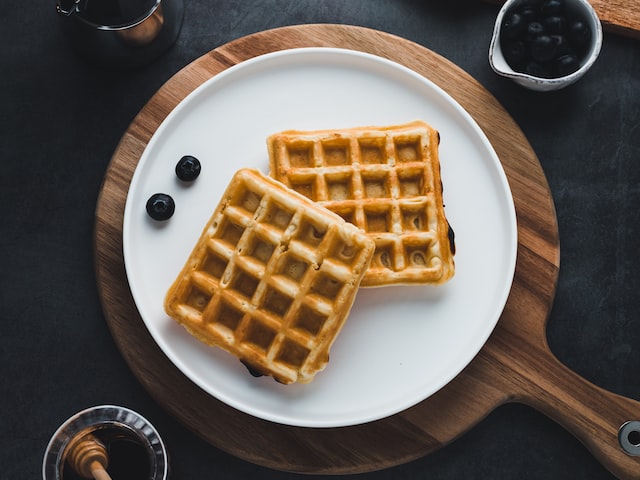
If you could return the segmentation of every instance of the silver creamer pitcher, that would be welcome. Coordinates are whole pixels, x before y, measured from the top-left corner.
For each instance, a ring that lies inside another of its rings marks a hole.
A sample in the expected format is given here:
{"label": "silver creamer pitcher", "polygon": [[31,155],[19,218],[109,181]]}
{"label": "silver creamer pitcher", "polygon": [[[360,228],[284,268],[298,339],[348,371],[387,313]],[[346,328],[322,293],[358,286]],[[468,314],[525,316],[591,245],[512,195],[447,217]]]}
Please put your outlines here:
{"label": "silver creamer pitcher", "polygon": [[63,19],[63,26],[70,39],[73,49],[82,57],[104,67],[126,68],[140,66],[149,63],[168,49],[175,41],[181,28],[183,17],[183,0],[57,0],[57,12]]}

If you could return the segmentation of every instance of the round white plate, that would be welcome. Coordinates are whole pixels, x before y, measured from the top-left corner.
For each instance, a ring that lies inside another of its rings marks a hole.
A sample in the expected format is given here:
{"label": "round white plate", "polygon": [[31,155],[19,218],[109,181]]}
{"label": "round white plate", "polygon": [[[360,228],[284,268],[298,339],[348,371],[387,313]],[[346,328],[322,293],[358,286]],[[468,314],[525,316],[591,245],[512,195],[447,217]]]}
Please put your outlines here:
{"label": "round white plate", "polygon": [[[479,351],[494,328],[506,302],[514,274],[517,242],[515,209],[504,171],[490,143],[470,115],[436,85],[401,65],[367,54],[343,49],[305,48],[267,54],[237,65],[211,78],[182,101],[158,128],[141,157],[131,183],[124,214],[123,239],[125,265],[133,297],[149,332],[166,355],[186,376],[211,395],[244,412],[271,421],[291,425],[313,427],[349,426],[383,418],[408,408],[433,394],[455,377]],[[280,385],[269,377],[253,378],[234,356],[199,342],[165,314],[163,307],[164,294],[177,275],[235,171],[243,167],[255,167],[268,174],[267,135],[286,129],[320,129],[403,123],[423,118],[441,133],[440,156],[447,216],[456,234],[456,275],[444,286],[388,287],[360,290],[348,319],[332,348],[329,365],[309,384]],[[146,200],[157,191],[170,194],[176,201],[175,215],[167,222],[154,222],[145,211]],[[180,184],[174,172],[175,164],[185,153],[198,157],[203,165],[200,177],[191,185]]]}

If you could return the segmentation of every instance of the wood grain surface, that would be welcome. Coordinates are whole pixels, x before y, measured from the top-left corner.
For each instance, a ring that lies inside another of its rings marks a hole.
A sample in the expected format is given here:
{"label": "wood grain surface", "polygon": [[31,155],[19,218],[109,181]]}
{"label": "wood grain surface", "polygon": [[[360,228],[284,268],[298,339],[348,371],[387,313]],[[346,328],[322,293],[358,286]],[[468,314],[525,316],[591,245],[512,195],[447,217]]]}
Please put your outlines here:
{"label": "wood grain surface", "polygon": [[[154,95],[125,132],[108,168],[97,205],[95,229],[95,259],[98,285],[105,317],[118,347],[139,381],[166,410],[212,445],[245,460],[284,471],[328,474],[368,472],[408,462],[434,451],[451,442],[486,417],[495,408],[507,402],[520,402],[534,407],[570,430],[618,478],[639,478],[640,458],[626,455],[618,443],[618,428],[627,421],[640,419],[640,403],[602,390],[586,381],[560,363],[549,350],[545,334],[546,322],[554,297],[559,268],[559,241],[555,210],[546,179],[537,158],[525,136],[502,106],[474,79],[446,59],[411,41],[375,30],[343,25],[305,25],[288,27],[257,33],[234,41],[213,50],[180,71]],[[159,124],[188,93],[212,76],[233,65],[255,56],[284,49],[313,46],[339,47],[363,51],[401,63],[441,86],[473,116],[493,145],[503,165],[512,189],[517,214],[519,241],[515,278],[508,302],[493,334],[469,366],[442,390],[412,408],[388,418],[358,426],[321,429],[285,426],[261,420],[233,409],[205,393],[184,376],[163,354],[144,326],[129,291],[122,255],[122,220],[129,183],[144,148]]]}
{"label": "wood grain surface", "polygon": [[[604,31],[629,37],[640,39],[640,1],[636,0],[589,0],[601,21]],[[487,0],[491,3],[501,5],[505,3],[505,0]]]}

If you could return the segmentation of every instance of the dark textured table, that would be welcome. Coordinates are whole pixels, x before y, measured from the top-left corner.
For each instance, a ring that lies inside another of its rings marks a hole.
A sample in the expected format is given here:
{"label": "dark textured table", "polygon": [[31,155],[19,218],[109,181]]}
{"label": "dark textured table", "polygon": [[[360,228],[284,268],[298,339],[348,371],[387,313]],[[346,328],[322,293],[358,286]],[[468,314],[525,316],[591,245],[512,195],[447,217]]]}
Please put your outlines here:
{"label": "dark textured table", "polygon": [[[339,23],[366,26],[405,37],[444,56],[471,74],[502,103],[527,135],[547,175],[556,206],[561,240],[561,268],[556,298],[547,329],[551,350],[570,368],[602,388],[640,400],[640,95],[640,42],[606,33],[601,55],[592,70],[576,84],[557,93],[533,93],[493,74],[487,62],[487,50],[497,6],[473,1],[332,1],[226,2],[186,1],[183,27],[175,46],[152,64],[136,70],[116,71],[93,67],[79,60],[69,49],[52,2],[29,2],[4,10],[0,39],[4,45],[1,60],[0,191],[2,230],[0,241],[1,366],[0,479],[39,478],[44,450],[54,430],[73,413],[93,405],[111,403],[126,406],[143,414],[154,424],[169,445],[173,478],[295,478],[303,476],[269,470],[237,459],[211,447],[166,413],[134,378],[115,345],[102,315],[94,275],[93,242],[94,210],[104,172],[124,130],[156,90],[177,71],[211,49],[248,34],[280,26],[307,23]],[[414,463],[355,477],[372,479],[435,478],[609,479],[613,477],[564,429],[530,408],[514,404],[501,407],[456,442]]]}

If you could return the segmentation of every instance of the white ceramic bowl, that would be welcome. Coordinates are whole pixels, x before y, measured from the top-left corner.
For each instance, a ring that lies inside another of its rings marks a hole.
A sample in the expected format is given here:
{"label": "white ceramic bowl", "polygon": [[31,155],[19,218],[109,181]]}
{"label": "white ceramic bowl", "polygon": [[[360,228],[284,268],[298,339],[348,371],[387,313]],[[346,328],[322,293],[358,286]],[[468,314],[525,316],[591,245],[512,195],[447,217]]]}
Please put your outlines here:
{"label": "white ceramic bowl", "polygon": [[501,33],[501,26],[505,15],[514,5],[523,0],[507,0],[503,5],[497,16],[489,49],[489,62],[491,67],[497,74],[511,79],[518,84],[532,90],[541,91],[549,91],[561,89],[575,82],[585,74],[593,64],[598,56],[601,49],[603,37],[601,23],[591,4],[586,0],[564,0],[568,10],[578,13],[584,18],[591,30],[591,44],[581,61],[580,67],[574,72],[565,76],[554,78],[545,78],[533,76],[526,73],[514,71],[505,60],[501,47],[500,37]]}

